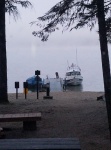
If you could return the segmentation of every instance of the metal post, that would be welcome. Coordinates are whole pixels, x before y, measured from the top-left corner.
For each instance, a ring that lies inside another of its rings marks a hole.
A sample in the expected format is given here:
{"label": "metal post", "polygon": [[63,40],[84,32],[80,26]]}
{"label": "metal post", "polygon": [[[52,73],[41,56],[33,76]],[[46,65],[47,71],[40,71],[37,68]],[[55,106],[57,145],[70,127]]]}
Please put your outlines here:
{"label": "metal post", "polygon": [[25,99],[27,98],[26,94],[27,96],[26,91],[26,87],[25,90]]}
{"label": "metal post", "polygon": [[27,82],[23,82],[24,91],[25,95],[25,100],[27,97],[28,87],[28,83]]}
{"label": "metal post", "polygon": [[38,89],[38,74],[37,76],[37,100],[39,96]]}
{"label": "metal post", "polygon": [[18,88],[16,88],[16,99],[18,99]]}
{"label": "metal post", "polygon": [[47,87],[47,92],[46,96],[50,96],[50,89],[51,88]]}
{"label": "metal post", "polygon": [[15,82],[16,94],[16,99],[18,99],[18,94],[19,82]]}
{"label": "metal post", "polygon": [[36,76],[37,74],[36,78],[37,77],[36,81],[37,79],[37,100],[39,96],[38,91],[38,83],[39,85],[38,75],[40,75],[40,71],[38,70],[36,70],[35,73]]}

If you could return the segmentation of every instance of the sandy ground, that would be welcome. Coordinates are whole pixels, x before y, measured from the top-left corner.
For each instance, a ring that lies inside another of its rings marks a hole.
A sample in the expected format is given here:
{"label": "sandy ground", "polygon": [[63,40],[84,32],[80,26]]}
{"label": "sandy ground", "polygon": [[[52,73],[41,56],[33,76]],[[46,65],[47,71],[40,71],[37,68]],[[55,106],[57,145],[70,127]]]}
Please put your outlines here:
{"label": "sandy ground", "polygon": [[74,137],[79,138],[81,147],[82,150],[111,150],[110,140],[109,133],[107,116],[106,107],[105,101],[101,100],[97,101],[97,97],[103,94],[104,93],[96,92],[70,92],[68,91],[64,92],[51,92],[50,95],[53,96],[53,99],[45,99],[44,101],[43,97],[47,94],[44,92],[39,93],[39,99],[37,99],[37,94],[35,93],[28,93],[27,98],[26,100],[24,94],[19,94],[17,100],[15,94],[9,94],[9,99],[10,103],[6,105],[2,104],[0,104],[0,113],[9,113],[32,112],[41,112],[42,114],[42,120],[37,122],[37,130],[35,131],[23,131],[22,128],[22,122],[4,123],[0,123],[0,127],[2,127],[7,130],[4,131],[6,138],[41,138],[49,137],[47,138],[60,137],[58,138]]}

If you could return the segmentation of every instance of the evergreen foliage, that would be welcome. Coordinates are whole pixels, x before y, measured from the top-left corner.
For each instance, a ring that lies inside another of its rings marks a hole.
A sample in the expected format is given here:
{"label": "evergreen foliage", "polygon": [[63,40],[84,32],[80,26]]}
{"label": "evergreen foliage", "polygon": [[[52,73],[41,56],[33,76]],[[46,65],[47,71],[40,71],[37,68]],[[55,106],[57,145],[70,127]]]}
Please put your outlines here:
{"label": "evergreen foliage", "polygon": [[25,8],[29,8],[28,7],[33,5],[28,1],[26,0],[27,1],[21,0],[5,0],[5,12],[9,13],[9,15],[13,15],[14,18],[16,19],[16,18],[19,14],[18,9],[18,5],[20,5]]}
{"label": "evergreen foliage", "polygon": [[[97,22],[98,15],[97,10],[97,0],[62,0],[50,9],[44,16],[37,18],[37,21],[31,22],[31,24],[35,24],[40,27],[38,31],[34,31],[32,35],[40,37],[42,41],[47,41],[50,34],[55,31],[59,29],[60,25],[62,25],[63,29],[63,31],[69,29],[69,30],[81,28],[87,25],[90,29],[90,30],[94,27]],[[107,26],[106,27],[107,31],[108,41],[111,42],[111,34],[110,36],[111,30],[111,1],[109,0],[105,0],[104,5],[104,9],[106,18],[106,22]],[[42,30],[40,29],[41,27],[42,29]]]}

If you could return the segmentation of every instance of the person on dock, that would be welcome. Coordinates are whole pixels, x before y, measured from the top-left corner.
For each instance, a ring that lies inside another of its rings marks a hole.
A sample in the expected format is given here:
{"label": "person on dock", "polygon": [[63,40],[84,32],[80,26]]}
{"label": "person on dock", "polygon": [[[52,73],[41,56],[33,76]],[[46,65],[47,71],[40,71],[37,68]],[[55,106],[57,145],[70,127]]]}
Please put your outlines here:
{"label": "person on dock", "polygon": [[55,74],[56,74],[56,78],[59,79],[59,75],[57,71]]}
{"label": "person on dock", "polygon": [[63,81],[63,91],[66,91],[66,87],[67,83],[66,82],[66,78],[64,78]]}

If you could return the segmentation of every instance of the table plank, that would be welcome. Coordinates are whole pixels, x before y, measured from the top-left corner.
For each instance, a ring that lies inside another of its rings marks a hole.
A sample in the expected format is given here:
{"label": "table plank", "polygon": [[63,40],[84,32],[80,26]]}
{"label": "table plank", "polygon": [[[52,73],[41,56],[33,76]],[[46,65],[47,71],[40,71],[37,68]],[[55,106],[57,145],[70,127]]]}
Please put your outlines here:
{"label": "table plank", "polygon": [[41,113],[39,112],[37,113],[22,113],[18,114],[20,113],[16,114],[0,114],[0,122],[9,122],[16,121],[14,122],[19,121],[31,121],[29,120],[34,121],[42,119],[41,118]]}
{"label": "table plank", "polygon": [[8,149],[6,150],[12,149],[10,150],[16,149],[14,150],[19,149],[24,150],[28,149],[33,150],[31,149],[43,150],[47,149],[52,150],[60,149],[69,150],[78,150],[82,149],[80,147],[79,139],[75,138],[32,138],[30,139],[1,139],[0,142],[0,149]]}

